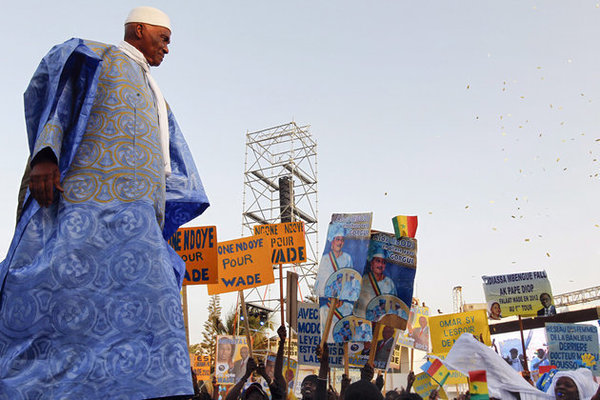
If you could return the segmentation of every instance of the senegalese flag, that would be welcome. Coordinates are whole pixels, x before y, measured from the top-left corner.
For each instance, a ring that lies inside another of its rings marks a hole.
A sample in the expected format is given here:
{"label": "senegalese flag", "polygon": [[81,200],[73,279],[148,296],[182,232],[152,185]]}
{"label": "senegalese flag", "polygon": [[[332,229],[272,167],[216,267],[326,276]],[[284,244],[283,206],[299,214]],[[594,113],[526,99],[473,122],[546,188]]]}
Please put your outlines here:
{"label": "senegalese flag", "polygon": [[469,384],[470,396],[471,400],[489,400],[489,395],[487,383],[486,370],[477,370],[475,371],[469,371]]}
{"label": "senegalese flag", "polygon": [[420,368],[430,376],[441,386],[443,386],[447,379],[450,375],[450,371],[443,365],[439,359],[434,359],[433,362],[428,361]]}
{"label": "senegalese flag", "polygon": [[394,227],[395,236],[398,238],[402,237],[406,237],[415,238],[418,223],[417,216],[408,216],[400,215],[392,218],[392,222]]}

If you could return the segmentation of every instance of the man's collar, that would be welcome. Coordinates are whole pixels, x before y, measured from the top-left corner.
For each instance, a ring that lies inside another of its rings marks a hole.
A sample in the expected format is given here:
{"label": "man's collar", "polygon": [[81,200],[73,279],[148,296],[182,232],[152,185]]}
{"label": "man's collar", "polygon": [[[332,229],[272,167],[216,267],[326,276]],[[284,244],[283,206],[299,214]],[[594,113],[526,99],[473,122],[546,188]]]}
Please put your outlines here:
{"label": "man's collar", "polygon": [[139,64],[145,69],[143,70],[149,71],[150,66],[145,57],[143,53],[134,46],[129,43],[125,41],[121,41],[118,47],[123,51],[131,58]]}

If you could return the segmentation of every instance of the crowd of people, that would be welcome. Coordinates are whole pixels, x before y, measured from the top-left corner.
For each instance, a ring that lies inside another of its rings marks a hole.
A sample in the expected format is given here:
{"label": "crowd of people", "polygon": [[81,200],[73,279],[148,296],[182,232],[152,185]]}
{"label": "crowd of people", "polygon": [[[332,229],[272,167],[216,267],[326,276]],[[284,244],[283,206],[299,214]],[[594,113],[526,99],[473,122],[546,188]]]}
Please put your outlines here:
{"label": "crowd of people", "polygon": [[[423,398],[412,390],[416,374],[410,370],[405,386],[398,389],[383,391],[385,380],[380,372],[374,381],[375,370],[369,362],[361,369],[360,379],[353,383],[346,374],[342,375],[339,391],[330,383],[329,353],[327,343],[316,349],[320,363],[318,375],[307,375],[300,384],[301,400],[418,400]],[[273,377],[266,371],[265,364],[249,357],[243,374],[234,386],[228,387],[225,397],[222,397],[214,374],[212,382],[194,381],[195,395],[192,400],[283,400],[293,398],[288,394],[289,384],[283,375],[284,351],[286,340],[286,329],[282,325],[278,330],[279,341]],[[600,400],[600,389],[589,369],[581,368],[574,371],[560,371],[552,370],[542,375],[537,382],[532,382],[529,373],[521,369],[521,374],[530,384],[547,393],[549,400]],[[439,387],[428,392],[428,400],[439,399]],[[459,394],[455,400],[470,400],[471,394],[467,391]],[[260,382],[260,378],[264,379],[270,390],[266,391]],[[538,350],[540,360],[546,360],[545,354]]]}

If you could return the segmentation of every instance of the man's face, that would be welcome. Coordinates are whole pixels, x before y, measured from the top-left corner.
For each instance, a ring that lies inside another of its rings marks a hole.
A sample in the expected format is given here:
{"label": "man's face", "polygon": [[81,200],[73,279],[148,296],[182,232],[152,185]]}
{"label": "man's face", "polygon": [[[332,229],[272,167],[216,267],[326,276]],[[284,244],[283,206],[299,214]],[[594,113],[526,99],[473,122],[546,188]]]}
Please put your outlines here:
{"label": "man's face", "polygon": [[302,399],[305,400],[311,400],[313,399],[317,389],[316,384],[314,381],[310,380],[305,380],[304,382],[303,380],[301,387],[301,391]]}
{"label": "man's face", "polygon": [[159,66],[162,62],[165,56],[169,51],[168,46],[170,42],[171,33],[169,29],[163,27],[145,24],[141,24],[142,36],[141,41],[137,47],[143,54],[148,62],[152,66]]}
{"label": "man's face", "polygon": [[542,304],[545,309],[551,305],[551,300],[550,296],[546,294],[542,294],[540,297],[541,304]]}
{"label": "man's face", "polygon": [[374,257],[371,263],[371,267],[372,271],[376,274],[382,274],[385,270],[386,264],[384,259],[379,257]]}
{"label": "man's face", "polygon": [[542,358],[543,357],[545,353],[543,349],[538,349],[537,354],[538,358]]}
{"label": "man's face", "polygon": [[242,359],[246,359],[248,356],[249,352],[247,347],[242,347],[240,350],[240,355]]}
{"label": "man's face", "polygon": [[344,237],[342,236],[337,236],[333,239],[331,247],[334,252],[341,252],[342,248],[344,244]]}
{"label": "man's face", "polygon": [[390,339],[393,335],[394,334],[394,330],[392,327],[386,326],[385,326],[383,330],[382,335],[383,339],[386,340]]}
{"label": "man's face", "polygon": [[510,352],[512,358],[516,358],[518,355],[518,351],[513,349]]}
{"label": "man's face", "polygon": [[420,316],[419,319],[420,326],[423,327],[427,326],[427,322],[428,322],[426,317],[424,316]]}

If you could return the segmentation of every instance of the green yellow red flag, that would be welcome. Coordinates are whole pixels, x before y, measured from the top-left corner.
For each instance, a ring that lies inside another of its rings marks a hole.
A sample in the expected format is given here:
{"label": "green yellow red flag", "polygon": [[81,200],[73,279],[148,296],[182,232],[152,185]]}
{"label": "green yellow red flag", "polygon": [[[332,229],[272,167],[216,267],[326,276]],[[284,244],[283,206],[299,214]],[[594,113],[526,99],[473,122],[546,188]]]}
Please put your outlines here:
{"label": "green yellow red flag", "polygon": [[418,223],[417,216],[408,216],[400,215],[392,218],[392,222],[394,227],[395,236],[398,238],[402,237],[406,237],[415,238]]}
{"label": "green yellow red flag", "polygon": [[489,400],[489,395],[487,383],[486,370],[477,370],[475,371],[469,371],[469,382],[470,396],[471,400]]}

